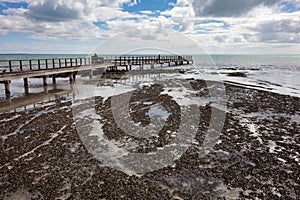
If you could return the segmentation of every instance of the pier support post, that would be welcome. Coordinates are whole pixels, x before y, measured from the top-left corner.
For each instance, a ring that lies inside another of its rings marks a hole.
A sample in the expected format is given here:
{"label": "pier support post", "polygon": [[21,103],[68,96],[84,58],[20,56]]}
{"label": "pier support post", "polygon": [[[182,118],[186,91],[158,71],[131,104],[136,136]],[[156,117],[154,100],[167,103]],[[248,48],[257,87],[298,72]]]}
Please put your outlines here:
{"label": "pier support post", "polygon": [[72,72],[69,76],[70,83],[71,85],[74,81]]}
{"label": "pier support post", "polygon": [[90,73],[89,78],[92,79],[93,75],[93,70],[90,70]]}
{"label": "pier support post", "polygon": [[48,91],[48,86],[44,86],[44,93],[46,93],[47,95]]}
{"label": "pier support post", "polygon": [[4,81],[5,87],[5,92],[6,98],[10,98],[11,91],[10,90],[10,81]]}
{"label": "pier support post", "polygon": [[76,73],[71,73],[69,76],[70,83],[71,83],[75,82],[76,78]]}
{"label": "pier support post", "polygon": [[52,83],[55,84],[56,84],[56,78],[54,74],[52,77]]}
{"label": "pier support post", "polygon": [[24,78],[23,80],[24,82],[24,88],[25,94],[26,96],[29,92],[29,87],[27,86],[29,86],[28,82],[28,78]]}
{"label": "pier support post", "polygon": [[47,86],[47,76],[43,76],[43,86]]}

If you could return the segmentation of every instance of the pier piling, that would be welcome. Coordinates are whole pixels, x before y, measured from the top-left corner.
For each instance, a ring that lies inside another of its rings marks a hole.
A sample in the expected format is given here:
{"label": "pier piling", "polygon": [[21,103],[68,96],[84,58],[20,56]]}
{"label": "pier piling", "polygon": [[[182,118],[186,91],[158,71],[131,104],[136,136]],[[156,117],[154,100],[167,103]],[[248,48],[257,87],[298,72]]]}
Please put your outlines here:
{"label": "pier piling", "polygon": [[47,76],[43,76],[43,86],[47,86]]}
{"label": "pier piling", "polygon": [[72,85],[73,81],[74,83],[73,76],[71,73],[69,76],[69,80]]}
{"label": "pier piling", "polygon": [[10,97],[11,92],[10,89],[10,81],[4,81],[5,88],[5,92],[6,98]]}
{"label": "pier piling", "polygon": [[24,83],[24,90],[26,96],[29,92],[29,89],[28,78],[25,78],[23,79]]}
{"label": "pier piling", "polygon": [[93,75],[93,70],[90,70],[89,79],[92,79]]}
{"label": "pier piling", "polygon": [[55,84],[56,84],[56,78],[54,74],[52,77],[52,83]]}

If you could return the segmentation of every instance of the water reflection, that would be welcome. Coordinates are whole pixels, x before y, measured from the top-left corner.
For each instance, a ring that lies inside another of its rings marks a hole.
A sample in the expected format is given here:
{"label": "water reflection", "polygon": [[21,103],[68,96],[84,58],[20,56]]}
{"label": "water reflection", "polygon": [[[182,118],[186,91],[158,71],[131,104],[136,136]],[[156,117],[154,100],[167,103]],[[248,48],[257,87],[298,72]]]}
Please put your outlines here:
{"label": "water reflection", "polygon": [[69,89],[63,89],[57,88],[57,85],[53,85],[52,89],[50,89],[50,91],[48,86],[43,86],[43,92],[35,93],[30,93],[27,91],[24,96],[13,98],[8,98],[4,101],[0,101],[0,112],[7,112],[12,111],[17,112],[15,111],[25,110],[29,109],[34,108],[39,104],[44,104],[55,100],[59,100],[61,97],[66,96],[73,94],[73,86],[71,83]]}

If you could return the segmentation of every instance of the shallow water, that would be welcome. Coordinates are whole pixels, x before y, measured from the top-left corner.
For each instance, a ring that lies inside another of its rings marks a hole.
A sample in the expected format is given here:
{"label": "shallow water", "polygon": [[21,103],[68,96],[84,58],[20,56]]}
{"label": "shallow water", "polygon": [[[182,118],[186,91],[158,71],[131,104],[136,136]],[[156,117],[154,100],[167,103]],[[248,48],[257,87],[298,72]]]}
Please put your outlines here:
{"label": "shallow water", "polygon": [[[268,88],[268,90],[276,93],[295,96],[300,96],[300,84],[299,80],[300,72],[300,55],[210,55],[214,65],[202,63],[201,56],[195,56],[195,60],[194,64],[198,67],[200,67],[201,73],[203,73],[204,79],[208,76],[215,80],[223,80],[238,83],[247,84],[250,86],[255,86],[262,89]],[[228,73],[233,73],[236,72],[243,72],[247,77],[234,77],[228,76]]]}

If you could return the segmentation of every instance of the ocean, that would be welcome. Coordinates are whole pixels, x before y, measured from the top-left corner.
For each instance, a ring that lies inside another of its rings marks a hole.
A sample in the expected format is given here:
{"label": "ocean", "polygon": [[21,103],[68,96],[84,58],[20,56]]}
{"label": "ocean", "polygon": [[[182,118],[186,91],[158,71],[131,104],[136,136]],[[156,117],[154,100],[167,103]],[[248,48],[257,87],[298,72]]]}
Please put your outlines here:
{"label": "ocean", "polygon": [[[201,57],[196,57],[195,61],[195,65],[198,66],[200,71],[202,71],[203,77],[205,79],[209,78],[213,79],[238,83],[249,87],[253,87],[257,89],[266,90],[277,93],[287,95],[300,97],[300,83],[299,79],[300,75],[300,54],[296,55],[210,55],[213,65],[205,63],[201,65]],[[245,76],[227,76],[235,73],[240,71],[240,74]]]}
{"label": "ocean", "polygon": [[89,55],[85,54],[0,54],[0,61],[3,60],[27,60],[42,59],[46,59],[63,58],[70,58],[81,57],[85,57]]}

